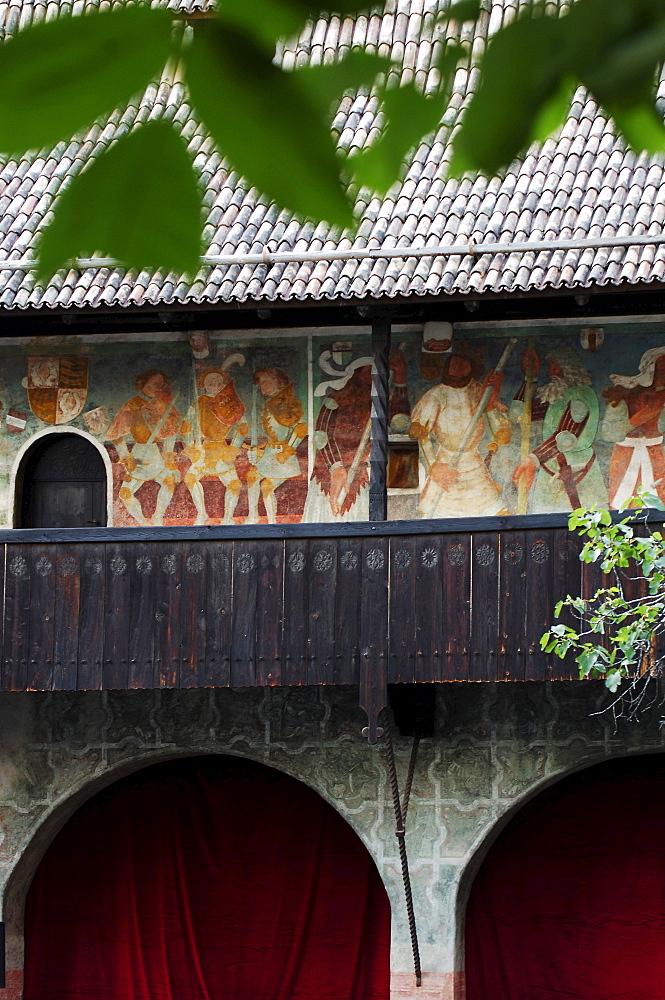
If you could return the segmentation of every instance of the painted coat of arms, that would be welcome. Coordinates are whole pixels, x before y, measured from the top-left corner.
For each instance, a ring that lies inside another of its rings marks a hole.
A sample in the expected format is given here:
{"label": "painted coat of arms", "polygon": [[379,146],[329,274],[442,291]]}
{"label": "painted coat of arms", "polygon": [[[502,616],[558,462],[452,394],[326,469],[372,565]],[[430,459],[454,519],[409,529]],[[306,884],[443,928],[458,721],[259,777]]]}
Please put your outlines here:
{"label": "painted coat of arms", "polygon": [[32,411],[40,420],[52,424],[65,424],[76,418],[81,412],[85,404],[88,384],[88,357],[29,357],[26,385],[29,403]]}

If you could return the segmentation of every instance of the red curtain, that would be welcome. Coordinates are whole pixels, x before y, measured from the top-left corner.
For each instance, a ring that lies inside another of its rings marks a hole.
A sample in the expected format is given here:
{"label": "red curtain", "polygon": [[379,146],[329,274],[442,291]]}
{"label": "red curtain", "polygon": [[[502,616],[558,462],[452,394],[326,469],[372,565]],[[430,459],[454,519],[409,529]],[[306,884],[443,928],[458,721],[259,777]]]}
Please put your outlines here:
{"label": "red curtain", "polygon": [[536,799],[516,817],[489,852],[474,883],[467,912],[466,941],[467,1000],[650,1000],[665,995],[665,763],[662,756],[640,756],[599,765],[565,780]]}
{"label": "red curtain", "polygon": [[302,784],[270,768],[227,757],[207,757],[153,766],[115,784],[82,807],[53,842],[38,870],[27,899],[25,1000],[322,1000],[389,1000],[390,911],[387,896],[372,860],[356,834],[321,797]]}

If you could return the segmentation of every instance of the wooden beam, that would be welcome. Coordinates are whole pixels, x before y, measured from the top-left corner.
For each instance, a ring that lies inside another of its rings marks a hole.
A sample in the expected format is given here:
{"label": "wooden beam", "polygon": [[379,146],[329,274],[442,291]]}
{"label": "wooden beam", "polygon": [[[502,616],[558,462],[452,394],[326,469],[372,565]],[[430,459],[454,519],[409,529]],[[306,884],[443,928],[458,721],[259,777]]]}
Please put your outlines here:
{"label": "wooden beam", "polygon": [[388,434],[389,366],[391,331],[390,319],[385,315],[379,315],[372,320],[372,350],[373,360],[371,402],[371,432],[369,514],[370,521],[385,521],[387,517],[387,480]]}

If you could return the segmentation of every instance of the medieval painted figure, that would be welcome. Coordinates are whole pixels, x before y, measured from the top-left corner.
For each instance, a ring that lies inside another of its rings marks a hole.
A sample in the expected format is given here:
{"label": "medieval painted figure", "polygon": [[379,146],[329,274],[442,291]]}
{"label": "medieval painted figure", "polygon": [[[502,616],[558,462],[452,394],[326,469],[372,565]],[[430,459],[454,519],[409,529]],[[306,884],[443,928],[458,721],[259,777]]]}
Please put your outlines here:
{"label": "medieval painted figure", "polygon": [[[413,408],[410,436],[419,443],[421,459],[427,474],[420,498],[418,516],[434,518],[476,515],[492,515],[505,512],[501,489],[494,480],[489,470],[489,462],[481,454],[479,447],[488,429],[496,446],[510,442],[510,426],[506,416],[506,408],[497,397],[504,378],[502,371],[492,371],[482,380],[483,363],[479,355],[472,347],[462,344],[443,358],[440,384],[426,391]],[[491,387],[489,397],[484,391]]]}
{"label": "medieval painted figure", "polygon": [[[277,523],[277,502],[274,491],[286,481],[301,475],[300,463],[296,453],[298,447],[307,433],[307,425],[303,420],[303,408],[289,377],[283,370],[275,367],[265,367],[254,372],[254,392],[248,456],[251,466],[247,475],[249,510],[248,520],[254,523],[259,521],[258,506],[259,496],[263,497],[268,523]],[[259,425],[257,393],[264,399]]]}
{"label": "medieval painted figure", "polygon": [[198,397],[198,415],[201,444],[185,449],[194,462],[184,477],[200,516],[205,516],[205,502],[201,476],[216,476],[225,488],[223,523],[228,524],[233,523],[233,517],[242,487],[235,464],[248,431],[248,426],[243,420],[246,408],[237,393],[233,379],[224,366],[206,368],[197,375],[197,387],[203,391]]}
{"label": "medieval painted figure", "polygon": [[303,519],[308,522],[339,520],[364,520],[368,518],[368,507],[371,391],[372,377],[372,359],[368,357],[359,358],[347,364],[337,363],[331,352],[323,352],[320,362],[324,371],[334,377],[318,385],[315,394],[323,397],[313,437],[315,452],[314,462]]}
{"label": "medieval painted figure", "polygon": [[[176,401],[168,376],[161,370],[151,369],[141,373],[134,382],[139,393],[123,405],[110,426],[107,437],[115,446],[126,472],[119,496],[130,515],[140,524],[161,523],[178,481],[178,466],[174,448],[177,437],[187,434],[190,429],[176,407]],[[152,519],[145,518],[140,501],[135,495],[142,485],[150,480],[159,484],[155,513]]]}
{"label": "medieval painted figure", "polygon": [[[522,482],[527,491],[532,491],[531,509],[536,512],[552,512],[595,505],[607,507],[607,491],[593,446],[599,423],[599,404],[590,373],[583,366],[575,350],[567,345],[560,345],[547,354],[547,381],[536,389],[533,397],[531,419],[533,423],[542,422],[542,441],[514,468],[513,481],[518,491]],[[524,392],[522,387],[511,407],[511,417],[521,421],[524,405]]]}
{"label": "medieval painted figure", "polygon": [[645,351],[642,357],[636,375],[610,375],[612,386],[602,393],[608,405],[599,431],[602,438],[614,444],[610,462],[609,481],[609,499],[611,507],[618,509],[640,490],[655,490],[660,498],[665,501],[665,456],[663,450],[663,431],[665,427],[665,345]]}

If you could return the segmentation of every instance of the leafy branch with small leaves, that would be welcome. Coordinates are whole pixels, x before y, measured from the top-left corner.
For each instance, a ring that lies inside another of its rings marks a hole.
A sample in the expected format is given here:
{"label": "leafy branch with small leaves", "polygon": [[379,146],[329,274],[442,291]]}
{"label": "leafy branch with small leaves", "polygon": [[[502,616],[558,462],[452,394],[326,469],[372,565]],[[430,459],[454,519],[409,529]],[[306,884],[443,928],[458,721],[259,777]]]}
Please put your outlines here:
{"label": "leafy branch with small leaves", "polygon": [[[583,85],[635,150],[664,151],[665,128],[655,103],[655,85],[665,60],[665,4],[660,0],[577,0],[566,6],[534,1],[520,6],[518,16],[497,31],[480,53],[460,40],[462,24],[484,18],[487,31],[492,0],[456,0],[442,5],[435,24],[444,28],[442,43],[436,46],[427,93],[411,79],[402,80],[399,62],[353,47],[333,63],[284,68],[276,54],[285,39],[297,38],[307,23],[322,16],[354,17],[378,5],[364,0],[220,0],[210,16],[191,16],[149,4],[117,2],[109,8],[56,18],[25,27],[0,45],[0,154],[15,158],[53,147],[116,115],[121,122],[129,105],[165,76],[185,87],[193,112],[229,165],[250,188],[300,218],[324,220],[339,231],[352,233],[357,223],[356,198],[361,189],[382,196],[400,179],[412,150],[446,123],[457,70],[477,68],[480,81],[455,129],[448,172],[452,177],[479,171],[491,175],[505,169],[534,142],[548,138],[565,122],[575,88]],[[203,243],[203,183],[177,127],[164,111],[156,111],[148,123],[129,119],[108,144],[90,142],[85,167],[69,177],[38,237],[39,279],[46,279],[74,258],[104,254],[135,268],[165,269],[193,276],[199,269]],[[383,123],[377,139],[351,155],[342,150],[330,126],[343,95],[362,91],[376,95]]]}
{"label": "leafy branch with small leaves", "polygon": [[614,521],[609,511],[596,509],[574,511],[569,517],[569,528],[586,539],[579,558],[586,563],[598,563],[603,573],[609,576],[608,585],[600,588],[589,598],[569,595],[555,606],[555,617],[559,619],[566,608],[576,620],[576,626],[562,623],[554,625],[541,637],[541,649],[562,658],[573,652],[579,669],[580,678],[604,678],[609,691],[616,693],[625,678],[631,681],[621,698],[621,713],[635,720],[645,706],[650,681],[664,675],[665,657],[659,652],[665,632],[665,540],[660,530],[649,530],[648,508],[665,509],[658,497],[641,493],[625,506],[639,507],[619,521]]}

